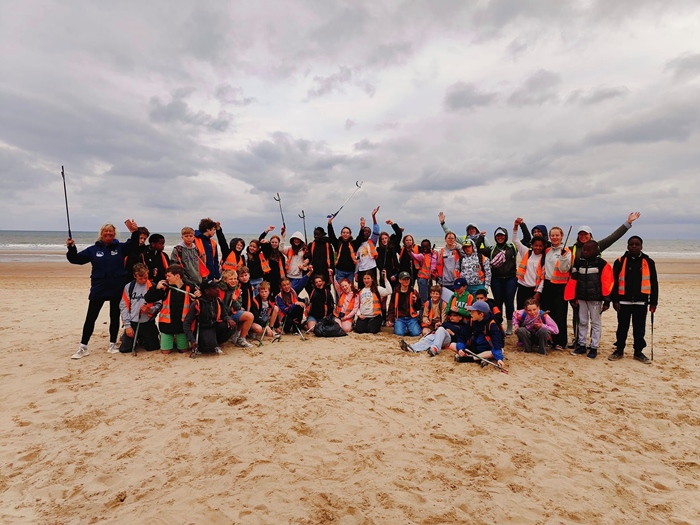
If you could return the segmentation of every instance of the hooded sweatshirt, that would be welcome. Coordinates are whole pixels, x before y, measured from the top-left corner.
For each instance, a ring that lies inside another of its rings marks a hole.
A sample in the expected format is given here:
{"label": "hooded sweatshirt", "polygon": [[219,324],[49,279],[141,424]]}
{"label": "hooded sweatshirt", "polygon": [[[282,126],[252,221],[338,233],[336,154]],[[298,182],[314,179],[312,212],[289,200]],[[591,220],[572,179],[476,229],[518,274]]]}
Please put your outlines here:
{"label": "hooded sweatshirt", "polygon": [[505,235],[505,241],[501,244],[495,243],[492,247],[479,250],[481,254],[486,255],[492,261],[499,252],[504,252],[505,256],[505,262],[501,265],[497,267],[491,266],[492,276],[493,280],[498,278],[503,279],[515,277],[516,271],[516,249],[514,245],[508,241],[508,233],[505,228],[499,227],[494,231],[494,239],[499,232]]}
{"label": "hooded sweatshirt", "polygon": [[184,274],[183,281],[188,284],[198,287],[202,280],[199,268],[199,257],[198,250],[193,242],[190,248],[185,245],[184,241],[180,241],[173,249],[171,253],[171,261],[182,266],[184,270]]}
{"label": "hooded sweatshirt", "polygon": [[[302,279],[303,273],[299,266],[303,265],[304,261],[307,257],[306,252],[306,247],[303,245],[304,239],[300,231],[295,231],[290,238],[290,246],[286,253],[288,270],[286,273],[287,277],[291,279]],[[293,247],[292,239],[297,239],[301,241],[302,245],[298,252],[295,255],[292,245]]]}

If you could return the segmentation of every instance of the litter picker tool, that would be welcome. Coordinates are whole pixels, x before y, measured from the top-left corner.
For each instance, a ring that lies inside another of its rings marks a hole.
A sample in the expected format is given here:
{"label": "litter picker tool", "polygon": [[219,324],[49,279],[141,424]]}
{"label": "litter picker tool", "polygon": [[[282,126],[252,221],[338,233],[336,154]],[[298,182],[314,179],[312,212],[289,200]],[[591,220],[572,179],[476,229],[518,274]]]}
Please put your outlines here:
{"label": "litter picker tool", "polygon": [[258,342],[258,347],[262,346],[264,337],[265,337],[265,334],[269,326],[269,320],[268,320],[265,325],[261,334],[261,336]]}
{"label": "litter picker tool", "polygon": [[196,344],[195,348],[190,354],[190,358],[196,359],[196,358],[199,353],[199,347],[198,343],[199,339],[200,327],[199,323],[197,321],[196,336]]}
{"label": "litter picker tool", "polygon": [[68,238],[72,240],[72,235],[70,223],[68,203],[67,197],[66,182],[65,177],[64,168],[62,165],[61,173],[63,181],[66,211],[68,228]]}
{"label": "litter picker tool", "polygon": [[286,226],[282,209],[280,193],[276,193],[276,197],[275,195],[274,200],[278,202],[281,216],[282,220],[282,224],[286,231]]}
{"label": "litter picker tool", "polygon": [[480,360],[482,363],[486,363],[491,365],[495,367],[505,374],[509,374],[509,371],[505,368],[487,359],[481,357],[467,348],[464,348],[463,351],[466,352],[475,358]]}
{"label": "litter picker tool", "polygon": [[193,293],[189,292],[186,291],[176,287],[177,286],[168,285],[167,287],[172,290],[188,295],[193,298],[197,298],[196,297]]}
{"label": "litter picker tool", "polygon": [[363,181],[356,181],[356,188],[353,192],[338,210],[334,214],[326,216],[328,217],[326,218],[335,218],[340,212],[347,203],[355,194],[361,187],[363,183]]}
{"label": "litter picker tool", "polygon": [[572,230],[572,226],[570,226],[565,240],[563,245],[562,246],[562,251],[566,249],[569,237]]}
{"label": "litter picker tool", "polygon": [[303,209],[301,212],[302,213],[297,216],[302,219],[303,223],[303,225],[305,244],[309,245],[308,244],[307,233],[306,229],[305,218],[305,214]]}
{"label": "litter picker tool", "polygon": [[651,360],[653,361],[654,352],[653,347],[654,349],[654,312],[651,312]]}
{"label": "litter picker tool", "polygon": [[140,325],[140,312],[139,314],[139,319],[137,323],[137,326],[135,331],[134,338],[132,346],[132,356],[136,357],[137,355],[136,349],[137,341]]}

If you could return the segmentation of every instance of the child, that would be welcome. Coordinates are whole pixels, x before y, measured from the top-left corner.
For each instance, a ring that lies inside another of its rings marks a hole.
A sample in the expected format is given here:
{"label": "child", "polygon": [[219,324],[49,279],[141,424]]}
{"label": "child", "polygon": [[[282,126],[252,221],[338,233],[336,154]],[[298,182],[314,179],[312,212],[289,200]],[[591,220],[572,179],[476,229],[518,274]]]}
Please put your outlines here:
{"label": "child", "polygon": [[240,296],[240,291],[237,272],[233,270],[225,270],[222,274],[222,280],[218,285],[220,290],[219,294],[219,298],[222,302],[226,314],[230,316],[237,325],[237,329],[232,340],[237,346],[244,348],[253,347],[246,339],[250,329],[254,321],[254,315],[249,311],[244,310],[239,300]]}
{"label": "child", "polygon": [[201,296],[199,290],[195,291],[188,285],[183,282],[184,269],[179,265],[173,264],[166,268],[165,279],[158,282],[157,287],[151,287],[144,296],[145,302],[152,303],[162,300],[162,306],[158,318],[161,335],[160,347],[162,354],[170,354],[175,343],[180,353],[187,350],[189,346],[185,333],[184,322],[192,303],[192,298]]}
{"label": "child", "polygon": [[538,343],[538,353],[546,355],[546,346],[551,334],[558,334],[558,328],[556,324],[550,316],[539,308],[539,304],[535,298],[530,298],[525,301],[525,309],[516,311],[513,316],[513,327],[519,341],[523,343],[525,353],[531,353],[533,342]]}
{"label": "child", "polygon": [[217,243],[213,238],[216,233],[217,223],[209,218],[200,219],[199,228],[195,233],[195,237],[194,241],[197,248],[200,260],[199,270],[202,279],[206,278],[217,279],[220,277],[220,266]]}
{"label": "child", "polygon": [[270,275],[271,271],[269,262],[261,249],[260,241],[254,239],[249,242],[246,252],[246,265],[249,275],[249,280],[253,293],[253,297],[257,292],[257,287],[264,279]]}
{"label": "child", "polygon": [[451,343],[460,339],[463,341],[466,327],[463,316],[458,312],[447,312],[447,320],[437,328],[434,333],[427,334],[416,343],[409,345],[402,338],[400,341],[400,346],[402,350],[416,352],[427,351],[431,358],[435,356],[444,348],[450,347]]}
{"label": "child", "polygon": [[488,298],[487,290],[482,288],[477,290],[474,295],[474,300],[486,302],[489,306],[497,324],[502,327],[503,323],[503,315],[500,309],[496,304],[495,300],[491,298]]}
{"label": "child", "polygon": [[613,307],[617,313],[616,350],[607,358],[612,361],[622,359],[631,320],[633,327],[633,337],[634,359],[646,364],[652,363],[642,351],[646,347],[645,332],[647,309],[653,314],[657,310],[658,300],[658,285],[657,274],[654,261],[642,252],[643,242],[639,236],[632,236],[628,239],[627,252],[615,261],[613,268],[614,285],[611,296]]}
{"label": "child", "polygon": [[398,275],[399,285],[394,291],[390,300],[387,315],[387,327],[394,327],[394,334],[401,336],[409,335],[415,337],[421,335],[421,327],[418,318],[418,311],[421,305],[419,295],[410,287],[411,281],[411,276],[407,271],[403,271]]}
{"label": "child", "polygon": [[193,228],[189,227],[185,227],[181,229],[181,241],[173,249],[170,257],[173,262],[183,267],[184,273],[183,281],[193,287],[197,288],[202,279],[200,269],[200,263],[199,252],[195,244],[195,232]]}
{"label": "child", "polygon": [[[309,244],[307,253],[316,274],[321,275],[327,286],[330,290],[330,283],[335,267],[334,249],[323,228],[319,226],[314,229],[314,240]],[[314,285],[309,281],[306,286],[307,293],[310,293]]]}
{"label": "child", "polygon": [[253,300],[252,309],[252,313],[254,317],[254,321],[251,330],[257,334],[262,334],[265,329],[264,335],[274,337],[280,334],[275,329],[277,326],[277,318],[279,313],[279,309],[270,298],[270,283],[263,281],[258,288],[258,294]]}
{"label": "child", "polygon": [[374,277],[371,273],[365,273],[362,278],[364,287],[359,292],[359,307],[357,311],[358,315],[354,329],[356,333],[369,333],[376,334],[381,330],[382,320],[382,303],[387,296],[391,294],[391,288],[378,286]]}
{"label": "child", "polygon": [[455,362],[473,362],[480,361],[483,367],[486,364],[464,350],[468,349],[482,359],[495,359],[499,368],[504,366],[503,346],[504,338],[502,330],[495,321],[487,303],[479,301],[467,307],[471,315],[466,331],[466,336],[464,342],[458,342],[456,346],[457,350]]}
{"label": "child", "polygon": [[434,331],[442,325],[446,318],[447,308],[447,302],[441,299],[442,287],[439,285],[435,285],[430,288],[430,299],[423,304],[422,319],[422,335],[425,336]]}
{"label": "child", "polygon": [[255,295],[252,287],[250,283],[250,273],[247,266],[241,266],[238,271],[238,278],[240,291],[239,300],[243,309],[251,312],[253,300]]}
{"label": "child", "polygon": [[185,333],[192,352],[211,353],[222,354],[223,352],[219,345],[228,340],[231,336],[236,326],[235,321],[228,315],[219,298],[220,291],[215,280],[205,278],[200,285],[201,296],[187,313],[184,324]]}
{"label": "child", "polygon": [[306,283],[304,279],[304,273],[308,270],[309,262],[306,245],[300,231],[295,231],[290,238],[290,246],[286,252],[286,276],[291,280],[293,289],[299,294]]}
{"label": "child", "polygon": [[334,307],[334,300],[331,292],[328,288],[322,275],[317,274],[313,276],[313,288],[309,294],[309,300],[306,308],[307,320],[307,329],[311,332],[319,320],[333,313]]}
{"label": "child", "polygon": [[129,246],[125,247],[124,254],[126,255],[125,264],[125,268],[129,276],[133,275],[133,266],[137,263],[145,263],[145,259],[144,254],[147,248],[146,243],[150,234],[149,230],[145,227],[139,227],[132,232],[131,241]]}
{"label": "child", "polygon": [[472,304],[474,299],[467,289],[467,281],[461,277],[454,281],[454,292],[448,302],[448,310],[459,312],[464,317],[469,317],[470,315],[468,307]]}
{"label": "child", "polygon": [[279,315],[283,322],[283,329],[284,333],[288,333],[292,332],[301,333],[300,327],[304,312],[303,303],[299,301],[298,296],[291,286],[291,281],[287,278],[280,280],[281,291],[277,296],[275,301],[279,311]]}
{"label": "child", "polygon": [[165,271],[170,264],[168,256],[163,252],[165,245],[165,239],[163,235],[154,232],[149,238],[149,245],[144,254],[145,262],[149,271],[149,278],[154,282],[164,277]]}
{"label": "child", "polygon": [[431,276],[437,272],[437,252],[432,247],[431,243],[427,238],[421,241],[419,253],[409,252],[409,255],[418,266],[417,271],[417,280],[419,293],[423,304],[430,300],[430,296]]}
{"label": "child", "polygon": [[466,280],[468,291],[473,294],[477,289],[489,287],[491,282],[491,268],[489,259],[484,255],[476,252],[474,240],[467,238],[463,245],[464,256],[461,261],[460,270],[460,276]]}
{"label": "child", "polygon": [[572,300],[578,308],[579,317],[577,347],[571,355],[581,355],[587,353],[586,344],[589,321],[591,326],[590,346],[588,349],[587,358],[596,359],[601,332],[601,313],[607,310],[610,304],[610,296],[613,286],[613,276],[612,269],[608,263],[600,257],[598,243],[591,239],[582,246],[583,257],[575,260],[572,268],[570,280],[565,291],[565,299]]}
{"label": "child", "polygon": [[338,301],[334,312],[335,320],[341,327],[346,334],[353,330],[353,321],[359,307],[359,292],[353,285],[349,279],[345,278],[338,283],[335,279],[334,284],[338,297]]}
{"label": "child", "polygon": [[352,283],[354,283],[354,277],[357,260],[356,254],[360,247],[367,239],[365,231],[361,229],[357,239],[353,239],[351,229],[345,225],[341,230],[340,238],[336,237],[332,223],[334,216],[328,217],[328,236],[336,252],[335,265],[335,281],[339,282],[346,278]]}
{"label": "child", "polygon": [[541,293],[544,285],[544,259],[543,254],[546,245],[546,241],[544,237],[538,236],[532,237],[530,243],[531,247],[529,250],[518,238],[518,228],[524,220],[518,217],[514,222],[513,233],[513,237],[515,245],[521,258],[516,270],[517,283],[517,296],[516,301],[518,310],[524,308],[524,304],[526,299],[533,297],[539,302]]}
{"label": "child", "polygon": [[245,247],[245,241],[241,238],[234,238],[228,243],[221,227],[220,223],[216,222],[216,237],[221,247],[222,257],[222,262],[221,266],[222,270],[234,270],[238,271],[244,263],[243,251]]}
{"label": "child", "polygon": [[363,281],[363,277],[365,273],[369,273],[373,276],[375,281],[377,280],[377,260],[379,256],[376,246],[379,238],[380,228],[375,217],[380,207],[376,207],[372,212],[373,225],[371,229],[365,225],[365,221],[364,217],[360,217],[360,229],[363,230],[366,241],[360,245],[357,251],[357,279],[358,287]]}
{"label": "child", "polygon": [[120,304],[121,316],[125,329],[119,351],[123,353],[130,353],[134,347],[134,338],[138,330],[136,345],[141,343],[147,351],[157,350],[160,346],[159,332],[155,322],[155,314],[160,311],[162,305],[159,301],[151,304],[144,302],[144,296],[152,285],[148,278],[149,274],[148,268],[143,263],[136,263],[133,267],[134,280],[125,286]]}

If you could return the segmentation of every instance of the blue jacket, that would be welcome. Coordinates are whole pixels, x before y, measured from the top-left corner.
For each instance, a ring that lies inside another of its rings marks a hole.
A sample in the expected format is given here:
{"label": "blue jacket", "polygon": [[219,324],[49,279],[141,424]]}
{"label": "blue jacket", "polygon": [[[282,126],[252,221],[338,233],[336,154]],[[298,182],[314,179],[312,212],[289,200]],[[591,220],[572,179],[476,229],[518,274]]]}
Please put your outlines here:
{"label": "blue jacket", "polygon": [[120,299],[127,280],[127,273],[124,262],[125,258],[124,249],[129,243],[121,243],[116,239],[108,246],[100,241],[78,253],[76,246],[69,247],[66,256],[68,261],[72,264],[83,265],[88,263],[92,263],[91,284],[89,299]]}
{"label": "blue jacket", "polygon": [[[503,360],[503,352],[504,336],[501,328],[495,320],[492,313],[487,313],[482,321],[476,321],[470,318],[467,328],[467,347],[478,353],[490,350],[493,354],[496,360]],[[460,349],[459,342],[456,348]]]}

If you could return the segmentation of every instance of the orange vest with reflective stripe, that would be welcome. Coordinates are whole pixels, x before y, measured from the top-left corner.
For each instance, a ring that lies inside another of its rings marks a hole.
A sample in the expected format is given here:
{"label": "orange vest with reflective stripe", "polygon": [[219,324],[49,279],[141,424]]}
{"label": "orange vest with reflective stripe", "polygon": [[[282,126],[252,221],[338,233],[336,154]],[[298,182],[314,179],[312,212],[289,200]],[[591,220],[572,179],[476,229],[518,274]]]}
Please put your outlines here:
{"label": "orange vest with reflective stripe", "polygon": [[[312,302],[312,298],[313,298],[315,293],[317,293],[319,289],[314,286],[309,296],[309,301],[306,307],[306,313],[308,317],[310,311]],[[328,293],[330,293],[325,287],[323,290],[325,295],[324,310],[324,317],[329,314],[328,301]]]}
{"label": "orange vest with reflective stripe", "polygon": [[[651,279],[649,266],[646,259],[642,258],[641,269],[642,269],[641,290],[641,294],[651,295]],[[625,295],[625,278],[626,262],[627,258],[622,259],[622,257],[617,260],[622,261],[622,265],[618,280],[618,293],[621,297]]]}
{"label": "orange vest with reflective stripe", "polygon": [[[209,270],[206,265],[207,257],[205,249],[202,241],[200,237],[195,237],[194,242],[199,254],[199,268],[200,274],[202,278],[206,278],[209,274]],[[210,239],[212,250],[212,252],[215,256],[217,248],[216,240]]]}
{"label": "orange vest with reflective stripe", "polygon": [[292,257],[301,253],[303,258],[304,253],[302,247],[296,255],[292,247],[289,247],[286,252],[286,256],[285,269],[288,274],[289,274]]}
{"label": "orange vest with reflective stripe", "polygon": [[429,279],[431,275],[432,250],[430,254],[423,254],[423,260],[418,270],[417,278]]}
{"label": "orange vest with reflective stripe", "polygon": [[237,271],[240,267],[244,265],[243,257],[235,252],[236,251],[231,251],[226,259],[222,264],[222,270],[232,270]]}
{"label": "orange vest with reflective stripe", "polygon": [[[559,271],[559,259],[557,258],[551,280],[549,281],[553,284],[565,284],[569,281],[570,277],[570,271],[565,272]],[[545,250],[544,255],[548,254],[552,249],[551,247]],[[566,248],[562,248],[562,251],[566,250]]]}
{"label": "orange vest with reflective stripe", "polygon": [[[130,313],[131,306],[129,294],[127,293],[127,289],[125,288],[122,295],[122,299],[125,303],[127,309]],[[152,286],[151,280],[147,280],[146,283],[146,290],[148,291]],[[148,304],[153,304],[151,303],[145,303]]]}
{"label": "orange vest with reflective stripe", "polygon": [[[415,291],[411,290],[409,296],[408,300],[409,306],[409,313],[410,317],[414,318],[418,316],[418,314],[415,310],[413,306],[414,301],[416,296]],[[399,316],[398,309],[400,293],[398,289],[395,293],[395,302],[394,307],[395,317],[398,318]]]}
{"label": "orange vest with reflective stripe", "polygon": [[[443,247],[440,251],[437,263],[437,274],[440,278],[443,276],[444,266],[444,258],[445,248]],[[454,248],[453,253],[455,259],[455,263],[454,275],[455,279],[460,277],[459,265],[458,263],[460,258],[459,252]]]}
{"label": "orange vest with reflective stripe", "polygon": [[[353,263],[354,264],[358,263],[357,262],[354,249],[352,245],[352,243],[348,242],[347,245],[349,247],[351,259]],[[337,266],[343,246],[346,244],[341,242],[338,248],[336,255],[335,262]],[[376,249],[375,252],[376,254]]]}
{"label": "orange vest with reflective stripe", "polygon": [[[346,293],[342,293],[342,294],[339,298],[335,309],[335,313],[336,317],[340,318],[344,317],[348,310],[340,310],[344,306],[347,295]],[[355,301],[358,300],[358,294],[353,294],[352,300],[349,305],[349,311],[352,311],[354,309]]]}
{"label": "orange vest with reflective stripe", "polygon": [[[521,281],[524,279],[530,254],[532,252],[528,251],[523,257],[517,268],[516,273],[517,278]],[[537,265],[537,273],[535,287],[536,289],[544,278],[544,270],[543,268],[544,258],[542,254],[540,261]]]}
{"label": "orange vest with reflective stripe", "polygon": [[[328,243],[327,242],[325,243],[326,249],[326,256],[327,268],[329,269],[331,268],[330,247]],[[314,241],[310,246],[311,258],[313,264],[313,253],[316,246],[316,241]]]}
{"label": "orange vest with reflective stripe", "polygon": [[[173,293],[181,293],[170,290],[162,303],[162,307],[158,319],[159,323],[171,323],[171,316],[170,301]],[[185,285],[185,290],[188,294],[185,294],[182,315],[182,319],[183,323],[190,307],[191,299],[190,295],[191,289],[189,285]]]}
{"label": "orange vest with reflective stripe", "polygon": [[[415,269],[418,270],[420,267],[420,263],[417,261],[411,258]],[[418,254],[419,252],[417,244],[412,246],[411,250],[414,254]],[[399,261],[400,261],[403,255],[406,248],[407,247],[403,246],[399,254]]]}

